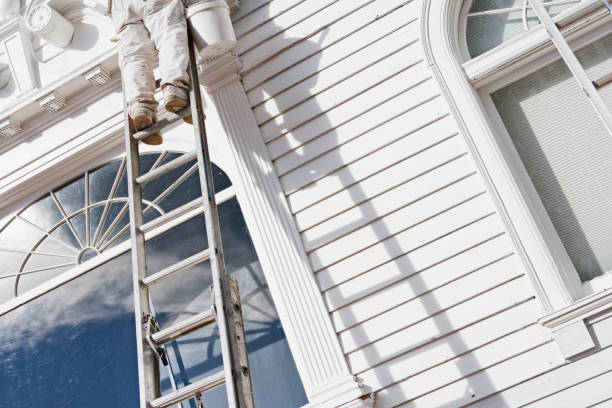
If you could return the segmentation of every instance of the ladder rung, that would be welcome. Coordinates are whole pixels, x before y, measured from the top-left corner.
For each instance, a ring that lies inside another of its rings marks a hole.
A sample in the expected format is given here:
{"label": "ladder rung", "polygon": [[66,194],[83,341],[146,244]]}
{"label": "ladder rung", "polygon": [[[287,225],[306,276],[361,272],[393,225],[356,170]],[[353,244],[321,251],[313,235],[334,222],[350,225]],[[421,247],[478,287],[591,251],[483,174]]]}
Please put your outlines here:
{"label": "ladder rung", "polygon": [[156,283],[161,280],[168,277],[173,274],[181,271],[206,260],[210,258],[210,253],[209,248],[190,257],[176,263],[152,275],[148,276],[141,281],[143,285],[147,286]]}
{"label": "ladder rung", "polygon": [[132,137],[136,140],[140,141],[160,131],[174,123],[190,115],[191,113],[191,108],[192,107],[188,106],[177,112],[170,118],[165,118],[152,125],[145,129],[134,134]]}
{"label": "ladder rung", "polygon": [[154,180],[159,177],[173,170],[186,164],[195,159],[197,155],[195,151],[191,151],[180,156],[167,163],[148,172],[142,175],[136,179],[136,182],[142,186],[149,182]]}
{"label": "ladder rung", "polygon": [[223,371],[219,372],[185,387],[149,402],[149,407],[154,408],[167,408],[184,401],[197,395],[211,390],[225,383],[225,375]]}
{"label": "ladder rung", "polygon": [[202,199],[203,198],[199,197],[161,216],[157,217],[151,221],[139,227],[138,227],[140,232],[145,233],[162,226],[175,219],[179,217],[192,211],[202,207]]}
{"label": "ladder rung", "polygon": [[152,334],[151,337],[154,343],[158,346],[174,341],[180,337],[200,328],[215,322],[215,317],[211,308],[211,310],[197,314],[176,324]]}

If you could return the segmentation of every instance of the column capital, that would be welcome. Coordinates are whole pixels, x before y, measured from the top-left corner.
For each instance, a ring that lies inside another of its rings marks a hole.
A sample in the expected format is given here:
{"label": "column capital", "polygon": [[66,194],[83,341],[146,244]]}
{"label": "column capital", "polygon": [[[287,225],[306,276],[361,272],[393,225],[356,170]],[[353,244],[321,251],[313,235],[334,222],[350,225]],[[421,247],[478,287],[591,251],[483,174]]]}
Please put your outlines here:
{"label": "column capital", "polygon": [[206,90],[209,94],[215,94],[221,89],[229,84],[240,80],[240,76],[239,73],[242,68],[242,62],[239,57],[228,54],[228,55],[221,57],[210,62],[199,65],[198,69],[200,81],[200,84],[204,86]]}

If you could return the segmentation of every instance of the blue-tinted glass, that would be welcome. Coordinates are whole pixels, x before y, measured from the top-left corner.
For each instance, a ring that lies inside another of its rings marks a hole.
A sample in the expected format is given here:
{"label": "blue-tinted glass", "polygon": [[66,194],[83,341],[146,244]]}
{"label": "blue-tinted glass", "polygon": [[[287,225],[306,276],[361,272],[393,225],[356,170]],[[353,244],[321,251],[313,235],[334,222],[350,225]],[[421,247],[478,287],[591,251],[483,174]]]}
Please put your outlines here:
{"label": "blue-tinted glass", "polygon": [[[42,406],[69,408],[76,407],[125,407],[137,405],[135,346],[131,284],[131,255],[127,253],[78,279],[0,318],[0,392],[0,407],[20,408]],[[227,269],[238,279],[243,303],[246,333],[257,407],[301,407],[307,401],[280,322],[236,199],[232,199],[219,207]],[[83,250],[71,229],[63,220],[50,196],[45,196],[36,209],[36,221],[61,224],[35,247],[36,243],[45,234],[16,218],[0,235],[0,240],[29,231],[21,240],[29,250],[54,254],[32,254],[23,271],[95,259],[96,250]],[[162,327],[210,308],[210,268],[207,262],[183,271],[152,287],[151,292],[154,307]],[[90,210],[91,244],[101,250],[115,237],[115,244],[129,238],[129,231],[121,232],[128,222],[128,214],[120,214],[126,203],[126,176],[124,171],[112,204],[105,205],[122,161],[116,161],[90,172],[90,203],[98,203]],[[222,363],[217,332],[212,326],[191,334],[168,346],[171,372],[162,366],[162,385],[166,393],[171,389],[170,377],[180,387],[221,369]],[[147,243],[147,264],[151,273],[207,248],[204,217],[198,216]],[[145,216],[145,221],[199,197],[200,183],[196,170],[159,203],[160,209],[153,209]],[[149,201],[154,200],[196,162],[194,161],[149,184],[147,192]],[[69,216],[76,208],[84,184],[83,178],[57,190]],[[72,267],[63,266],[19,278],[19,293],[31,288]],[[227,406],[224,386],[205,394],[206,408]],[[178,156],[170,152],[161,161],[158,153],[142,157],[141,168],[147,170],[156,163],[160,165]],[[85,212],[69,217],[81,240],[86,242]],[[213,165],[216,190],[220,191],[232,184],[226,174]],[[0,281],[0,296],[13,295],[15,278]],[[12,271],[25,260],[25,254],[15,254]],[[183,404],[184,408],[196,406],[192,400]],[[109,392],[114,394],[112,399],[104,398]]]}
{"label": "blue-tinted glass", "polygon": [[126,254],[18,309],[0,317],[0,406],[4,408],[30,408],[35,407],[64,408],[82,408],[137,407],[137,381],[135,337],[131,282],[129,269],[130,253]]}
{"label": "blue-tinted glass", "polygon": [[[239,283],[256,407],[298,407],[304,405],[307,401],[280,322],[236,198],[219,206],[219,215],[227,270]],[[209,308],[212,302],[208,288],[211,282],[210,264],[206,262],[163,281],[151,289],[151,296],[161,326],[165,327]],[[168,353],[176,384],[181,387],[219,371],[222,367],[218,330],[214,326],[201,329],[169,345]],[[183,247],[181,257],[190,255],[207,247],[203,233],[204,223],[201,217],[197,217],[175,232],[164,234],[160,240],[147,246],[149,272],[153,273],[174,262],[175,248],[168,246],[169,242],[179,241]],[[217,391],[205,394],[205,407],[227,407],[224,393]],[[166,377],[163,385],[166,392],[170,391],[170,380]],[[191,407],[197,408],[193,401]]]}

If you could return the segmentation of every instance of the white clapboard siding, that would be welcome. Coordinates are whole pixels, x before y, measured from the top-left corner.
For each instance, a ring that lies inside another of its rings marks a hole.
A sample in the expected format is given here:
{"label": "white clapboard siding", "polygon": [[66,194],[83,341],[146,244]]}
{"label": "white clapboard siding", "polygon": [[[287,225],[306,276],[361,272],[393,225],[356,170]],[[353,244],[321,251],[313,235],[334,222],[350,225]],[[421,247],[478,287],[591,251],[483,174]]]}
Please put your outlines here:
{"label": "white clapboard siding", "polygon": [[[387,152],[393,154],[386,163],[376,162],[369,156],[342,169],[333,176],[350,181],[343,188],[336,192],[333,180],[325,179],[317,183],[319,188],[311,191],[319,191],[318,195],[307,200],[298,201],[297,197],[293,197],[293,203],[296,221],[300,231],[305,231],[333,217],[359,205],[405,183],[419,182],[420,178],[428,178],[430,173],[435,172],[436,174],[445,172],[447,166],[460,170],[467,169],[474,170],[473,162],[467,157],[467,152],[458,150],[444,142],[452,140],[457,135],[450,135],[433,145],[406,157],[404,154],[412,152],[406,146],[410,140],[403,139],[378,152],[372,152],[371,156],[385,157]],[[374,164],[370,174],[367,168],[368,162]]]}
{"label": "white clapboard siding", "polygon": [[[396,305],[410,301],[427,292],[438,288],[483,269],[488,268],[489,272],[505,267],[516,267],[516,259],[501,240],[493,240],[482,246],[492,252],[486,253],[476,253],[481,258],[454,257],[417,273],[413,273],[407,278],[387,288],[371,294],[353,303],[336,310],[331,314],[338,330],[343,330],[362,321],[373,317]],[[499,265],[489,268],[493,263],[499,263]],[[367,286],[363,286],[363,291],[367,290]]]}
{"label": "white clapboard siding", "polygon": [[[484,408],[494,406],[532,406],[527,404],[534,403],[547,398],[566,391],[580,393],[584,391],[574,385],[586,383],[603,375],[609,373],[612,369],[612,316],[607,316],[591,324],[590,330],[597,342],[601,350],[570,362],[566,362],[558,367],[517,384],[507,389],[498,389],[493,395],[473,403],[474,408]],[[596,393],[601,400],[612,397],[612,387],[605,387],[601,390],[609,390],[609,394]],[[587,406],[591,404],[577,404],[571,406]],[[551,408],[560,405],[550,404]]]}
{"label": "white clapboard siding", "polygon": [[[378,151],[363,152],[360,157],[354,157],[353,163],[348,163],[337,170],[322,177],[313,176],[314,181],[294,192],[287,197],[293,214],[295,214],[340,191],[390,168],[397,165],[410,173],[414,177],[446,161],[465,153],[467,149],[464,140],[456,136],[452,120],[447,116],[440,120],[436,120],[409,134],[395,145],[386,146]],[[410,179],[400,175],[399,179],[388,179],[389,182]],[[351,195],[352,205],[356,204],[357,195]],[[427,161],[426,157],[435,158],[433,162]],[[442,159],[436,153],[442,154],[446,157]],[[397,149],[398,146],[405,149]]]}
{"label": "white clapboard siding", "polygon": [[[334,263],[368,247],[390,236],[410,228],[464,203],[465,201],[484,193],[485,189],[484,185],[479,177],[467,177],[448,187],[406,205],[385,215],[381,213],[381,218],[338,238],[327,236],[321,237],[320,243],[309,251],[309,256],[312,261],[313,265],[328,265]],[[304,244],[312,243],[309,241]]]}
{"label": "white clapboard siding", "polygon": [[[279,176],[283,176],[292,170],[358,137],[368,133],[416,109],[423,104],[427,104],[429,109],[431,105],[426,103],[438,97],[438,93],[423,92],[424,97],[418,97],[421,86],[417,85],[369,110],[349,121],[327,132],[309,140],[298,146],[289,148],[286,143],[284,146],[290,150],[276,150],[277,156],[273,158]],[[276,141],[269,144],[271,147]],[[404,129],[400,134],[406,133]],[[288,139],[281,138],[277,141]]]}
{"label": "white clapboard siding", "polygon": [[320,50],[268,79],[247,92],[247,96],[252,106],[255,107],[274,97],[282,92],[303,81],[314,78],[318,84],[321,74],[343,63],[356,54],[362,54],[368,48],[388,47],[388,42],[396,38],[405,43],[411,42],[413,38],[418,38],[419,27],[416,23],[416,18],[407,21],[404,15],[396,12],[381,16],[380,21],[370,25],[324,49]]}
{"label": "white clapboard siding", "polygon": [[[255,30],[240,36],[237,52],[242,55],[260,45],[274,42],[278,44],[279,39],[275,37],[282,33],[293,33],[299,36],[299,33],[309,33],[308,28],[319,27],[315,24],[322,18],[326,18],[325,9],[330,8],[337,12],[338,10],[338,4],[343,0],[303,0],[275,17],[275,18],[264,23]],[[313,24],[308,27],[304,21],[310,19]],[[266,7],[265,11],[273,12],[272,7],[273,2],[270,7]],[[262,17],[264,9],[259,12]],[[371,0],[361,0],[361,2],[366,2]]]}
{"label": "white clapboard siding", "polygon": [[[295,15],[289,12],[285,13],[278,18],[284,22],[278,22],[276,18],[270,22],[273,26],[271,30],[264,30],[261,36],[258,29],[243,37],[238,46],[238,52],[244,60],[243,72],[249,72],[252,68],[261,64],[280,51],[290,47],[298,42],[302,42],[315,34],[324,30],[328,26],[333,26],[345,17],[361,13],[354,13],[369,4],[376,4],[376,0],[306,0],[298,5],[300,13]],[[292,20],[286,18],[287,14],[291,14]],[[389,0],[394,3],[400,0]],[[313,9],[307,6],[312,5]]]}
{"label": "white clapboard siding", "polygon": [[[429,287],[436,287],[443,281],[445,274],[437,275],[439,269],[456,268],[456,273],[465,273],[472,270],[479,265],[484,265],[492,259],[498,259],[513,252],[512,244],[503,232],[501,224],[494,217],[489,217],[479,222],[468,226],[431,243],[399,257],[359,276],[328,289],[323,293],[331,313],[345,306],[363,299],[376,299],[389,292],[395,292],[406,285],[404,281],[419,272],[422,279],[428,282]],[[385,304],[389,298],[382,298],[381,305]]]}
{"label": "white clapboard siding", "polygon": [[[338,200],[340,195],[336,194],[304,210],[297,214],[299,230],[303,232],[304,240],[311,241],[314,237],[333,233],[348,232],[350,227],[357,227],[371,221],[383,213],[373,212],[379,202],[391,211],[389,206],[393,206],[413,200],[428,193],[453,183],[466,176],[475,172],[473,163],[466,153],[445,161],[425,170],[413,177],[399,181],[381,178],[386,182],[382,184],[366,183],[368,179],[354,186],[353,199],[348,201]],[[334,223],[342,226],[337,231],[332,224],[324,222],[334,218]],[[415,198],[404,200],[404,192],[408,193]],[[350,195],[353,191],[342,190]]]}
{"label": "white clapboard siding", "polygon": [[383,407],[461,407],[467,405],[478,396],[477,392],[485,392],[490,389],[499,389],[522,378],[528,377],[539,371],[544,367],[550,367],[560,363],[560,355],[555,344],[544,336],[540,327],[535,325],[449,361],[383,390],[377,394],[377,404]]}
{"label": "white clapboard siding", "polygon": [[[420,37],[421,2],[416,0],[242,0],[248,11],[234,16],[243,66],[243,84],[294,219],[350,368],[377,396],[376,406],[460,407],[474,402],[501,401],[504,393],[565,363],[548,333],[536,323],[542,312],[522,262],[504,228],[473,159],[424,58]],[[599,372],[592,378],[600,386],[609,377]]]}
{"label": "white clapboard siding", "polygon": [[569,407],[590,407],[602,401],[612,399],[612,365],[609,371],[592,377],[589,380],[582,383],[577,383],[570,387],[536,402],[526,405],[531,408],[542,408],[568,406]]}
{"label": "white clapboard siding", "polygon": [[452,268],[436,267],[426,271],[430,273],[416,273],[400,284],[336,311],[332,315],[333,321],[337,330],[341,332],[383,314],[387,311],[404,304],[415,301],[419,304],[419,297],[435,292],[434,298],[444,298],[445,302],[450,302],[453,297],[447,297],[447,291],[468,283],[478,283],[479,276],[483,275],[489,278],[496,274],[507,278],[507,269],[516,268],[517,258],[507,254],[502,254],[497,257],[491,256],[486,262],[475,267],[470,265],[467,269],[461,268],[462,265],[456,265]]}
{"label": "white clapboard siding", "polygon": [[[328,221],[319,223],[303,232],[302,236],[307,251],[314,249],[332,240],[349,233],[362,226],[387,215],[400,208],[437,192],[475,174],[472,163],[466,155],[449,162],[405,183],[370,198],[365,202],[339,214],[332,210]],[[479,176],[474,178],[480,180]]]}
{"label": "white clapboard siding", "polygon": [[[407,63],[411,60],[418,61],[422,59],[421,51],[418,46],[418,31],[415,29],[416,25],[411,25],[409,34],[404,30],[399,30],[324,70],[319,70],[315,76],[295,84],[288,89],[275,95],[273,98],[253,108],[253,112],[258,123],[264,123],[295,106],[306,99],[311,98],[343,82],[350,82],[349,78],[363,71],[367,75],[369,69],[375,69],[380,76],[384,75],[384,64],[395,64],[399,67],[403,66],[405,62],[399,63],[395,58],[405,59]],[[342,94],[342,88],[333,91]],[[394,58],[389,58],[392,54]]]}
{"label": "white clapboard siding", "polygon": [[420,205],[422,201],[414,204],[415,212],[410,212],[411,207],[407,207],[387,217],[377,221],[350,234],[309,254],[309,258],[314,269],[319,270],[328,265],[332,265],[347,259],[352,255],[361,253],[384,240],[386,247],[401,248],[400,239],[395,236],[425,224],[431,227],[430,221],[445,217],[450,213],[458,217],[462,215],[484,214],[495,211],[490,198],[485,195],[481,184],[477,182],[476,186],[471,185],[469,190],[457,192],[459,195],[448,201],[444,199],[438,200],[426,200],[432,207]]}
{"label": "white clapboard siding", "polygon": [[236,24],[244,18],[252,13],[257,10],[265,7],[269,7],[273,0],[242,0],[239,9],[231,16],[233,24]]}
{"label": "white clapboard siding", "polygon": [[[349,353],[373,343],[418,322],[428,318],[433,315],[460,304],[480,293],[485,294],[492,289],[505,283],[516,281],[512,286],[517,286],[517,290],[523,290],[522,295],[529,294],[524,286],[524,279],[520,279],[520,272],[507,271],[499,267],[501,263],[496,263],[431,292],[426,293],[418,298],[398,306],[382,314],[363,322],[344,331],[339,334],[345,352]],[[515,292],[516,296],[522,292]]]}
{"label": "white clapboard siding", "polygon": [[[314,27],[312,19],[306,19],[299,28],[292,27],[274,37],[275,41],[260,46],[241,56],[244,62],[243,72],[245,89],[250,90],[282,71],[334,44],[368,26],[388,14],[399,11],[404,15],[406,21],[414,20],[419,14],[419,8],[416,1],[410,0],[389,0],[387,1],[370,1],[363,7],[355,9],[355,5],[348,7],[343,13],[329,14],[336,9],[326,8],[324,12],[330,22],[336,20],[336,24]],[[347,9],[352,9],[356,12],[346,14]],[[304,36],[304,29],[312,34]],[[342,2],[351,4],[352,0]],[[358,3],[363,5],[363,0]],[[301,31],[301,35],[295,31]]]}
{"label": "white clapboard siding", "polygon": [[[415,135],[404,141],[406,145],[419,136],[423,137],[424,129],[447,114],[442,113],[440,99],[430,93],[425,83],[414,88],[413,93],[417,102],[406,107],[406,112],[390,121],[366,131],[365,133],[323,154],[308,161],[303,160],[296,155],[292,155],[296,161],[295,168],[280,177],[281,182],[285,190],[289,194],[319,179],[343,166],[351,163],[365,156],[364,148],[371,152],[387,147],[391,148],[390,144],[412,135]],[[334,130],[323,137],[331,144],[338,132]],[[444,133],[449,135],[450,129]],[[412,143],[418,145],[419,141]],[[309,150],[307,145],[304,150]]]}
{"label": "white clapboard siding", "polygon": [[[439,389],[428,393],[415,400],[411,401],[410,393],[404,397],[399,397],[409,384],[404,384],[384,390],[378,394],[377,400],[386,407],[417,407],[422,408],[443,405],[453,407],[469,406],[472,402],[482,396],[515,384],[536,374],[542,372],[543,368],[550,369],[562,364],[562,358],[555,343],[550,341],[540,345],[535,343],[523,352],[517,352],[518,347],[508,344],[508,349],[500,348],[496,363],[494,358],[487,361],[483,359],[474,361],[474,364],[464,364],[463,378],[458,379]],[[400,403],[403,399],[411,402]],[[462,360],[456,362],[462,364]]]}
{"label": "white clapboard siding", "polygon": [[[414,227],[408,229],[396,235],[383,240],[376,244],[350,257],[328,266],[316,272],[318,280],[330,286],[343,282],[369,271],[393,259],[443,237],[449,234],[494,214],[491,202],[488,210],[481,207],[488,205],[482,202],[488,198],[479,195],[476,199],[454,208]],[[473,201],[480,201],[475,207]]]}
{"label": "white clapboard siding", "polygon": [[[233,26],[236,37],[239,41],[247,34],[256,29],[260,29],[272,19],[286,12],[290,12],[293,8],[303,2],[303,0],[283,0],[281,1],[272,1],[265,7],[259,6],[258,8],[254,9],[247,15],[237,18],[233,16]],[[258,3],[256,2],[247,2],[252,3]]]}
{"label": "white clapboard siding", "polygon": [[336,86],[305,101],[292,109],[260,126],[261,132],[266,141],[270,141],[288,134],[326,112],[374,88],[378,85],[391,79],[407,84],[406,88],[424,81],[431,77],[431,72],[426,67],[421,56],[405,56],[408,49],[404,49],[367,69],[349,78]]}
{"label": "white clapboard siding", "polygon": [[[328,111],[324,115],[320,115],[303,124],[280,137],[268,143],[268,147],[273,158],[277,158],[281,155],[325,134],[333,131],[337,128],[357,118],[381,104],[403,93],[419,84],[414,82],[405,71],[383,81],[373,89],[367,91],[350,99]],[[432,96],[437,95],[437,92],[432,92]],[[434,90],[436,85],[431,84]]]}
{"label": "white clapboard siding", "polygon": [[[448,164],[449,178],[436,177],[440,172],[434,171],[373,198],[360,205],[306,231],[302,233],[305,249],[309,252],[344,236],[349,239],[354,238],[353,232],[365,225],[400,211],[403,207],[410,206],[410,212],[418,212],[420,207],[426,206],[433,201],[442,200],[452,194],[459,192],[463,193],[462,188],[470,189],[467,183],[478,184],[483,192],[484,188],[480,177],[476,176],[474,171],[466,156],[459,159]],[[457,170],[457,173],[450,173],[450,169]],[[445,165],[436,170],[445,169]],[[392,222],[390,217],[386,222]],[[467,161],[467,165],[463,165]]]}
{"label": "white clapboard siding", "polygon": [[457,326],[455,322],[450,321],[445,313],[438,315],[409,328],[401,333],[401,343],[399,335],[394,339],[388,338],[349,355],[349,362],[355,374],[369,378],[368,384],[375,389],[381,389],[453,358],[457,355],[468,352],[513,332],[534,324],[533,314],[537,312],[537,304],[532,298],[516,304],[497,302],[489,307],[477,310],[471,316],[472,320],[461,326]]}

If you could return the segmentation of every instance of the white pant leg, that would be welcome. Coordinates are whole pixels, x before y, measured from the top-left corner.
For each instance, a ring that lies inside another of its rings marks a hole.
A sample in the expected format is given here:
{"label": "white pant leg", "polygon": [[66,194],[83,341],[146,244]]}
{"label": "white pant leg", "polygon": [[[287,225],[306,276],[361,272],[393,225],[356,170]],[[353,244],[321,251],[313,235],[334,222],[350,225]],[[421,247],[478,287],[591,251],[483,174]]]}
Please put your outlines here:
{"label": "white pant leg", "polygon": [[170,84],[186,90],[189,88],[189,78],[187,73],[188,63],[187,36],[187,27],[182,4],[179,0],[147,0],[145,3],[144,22],[159,53],[159,65],[162,85]]}
{"label": "white pant leg", "polygon": [[112,0],[112,19],[119,43],[118,47],[119,65],[121,69],[125,92],[128,104],[136,101],[148,103],[154,109],[157,105],[154,98],[155,84],[153,69],[155,62],[155,48],[148,31],[144,25],[143,20],[144,9],[142,0]]}
{"label": "white pant leg", "polygon": [[153,67],[155,62],[154,46],[149,37],[149,33],[142,23],[126,24],[118,35],[119,39],[119,63],[123,79],[126,100],[130,103],[137,101],[151,104],[153,107],[157,106],[154,96],[155,88],[155,79],[153,71]]}

